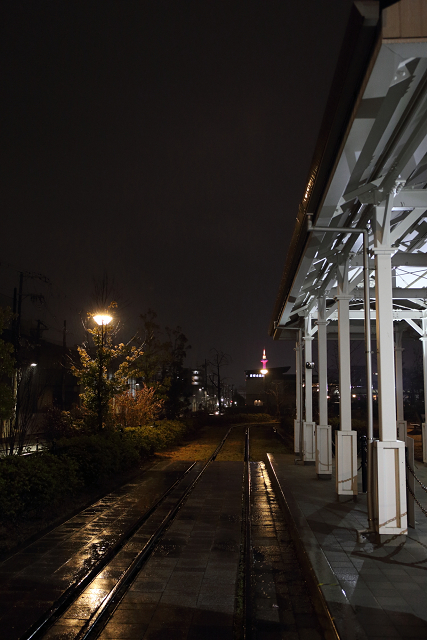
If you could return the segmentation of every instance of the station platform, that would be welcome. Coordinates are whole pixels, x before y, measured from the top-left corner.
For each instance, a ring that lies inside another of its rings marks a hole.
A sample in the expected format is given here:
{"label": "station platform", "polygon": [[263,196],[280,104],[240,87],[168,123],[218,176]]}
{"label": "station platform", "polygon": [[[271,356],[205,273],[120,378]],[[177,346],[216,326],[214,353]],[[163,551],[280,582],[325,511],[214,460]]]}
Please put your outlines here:
{"label": "station platform", "polygon": [[[403,638],[427,638],[427,518],[419,507],[415,506],[416,526],[408,529],[408,535],[397,536],[383,545],[368,537],[364,543],[358,542],[357,531],[367,528],[367,507],[366,494],[361,494],[361,477],[359,487],[359,495],[354,498],[336,495],[334,477],[330,481],[318,480],[313,466],[296,465],[293,455],[269,455],[267,467],[279,500],[284,508],[294,533],[294,541],[299,551],[300,559],[307,569],[311,582],[335,627],[338,637],[342,640],[365,640]],[[427,467],[417,462],[415,472],[422,482],[427,486]],[[417,486],[416,497],[427,509],[427,493]]]}

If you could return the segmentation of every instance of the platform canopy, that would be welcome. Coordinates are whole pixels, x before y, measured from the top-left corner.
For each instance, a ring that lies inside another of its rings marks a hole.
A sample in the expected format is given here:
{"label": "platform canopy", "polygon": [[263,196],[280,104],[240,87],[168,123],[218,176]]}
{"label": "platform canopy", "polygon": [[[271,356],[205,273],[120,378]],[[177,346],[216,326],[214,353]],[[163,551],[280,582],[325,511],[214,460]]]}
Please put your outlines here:
{"label": "platform canopy", "polygon": [[[339,430],[334,432],[336,489],[338,495],[358,495],[357,432],[353,423],[350,337],[365,337],[368,456],[368,532],[393,536],[407,533],[405,450],[407,424],[404,419],[401,328],[411,326],[422,342],[425,395],[427,399],[427,0],[401,0],[397,2],[354,2],[300,208],[268,333],[275,339],[296,339],[296,408],[294,424],[294,448],[303,464],[315,464],[318,478],[332,477],[332,434],[328,419],[327,341],[333,331],[338,334]],[[368,316],[375,320],[378,420],[379,439],[374,439],[371,323]],[[318,422],[313,421],[312,342],[317,331],[318,345]],[[424,454],[427,454],[427,427],[423,425]]]}
{"label": "platform canopy", "polygon": [[[369,247],[373,250],[375,233],[387,228],[387,238],[382,238],[392,249],[392,270],[393,320],[405,320],[420,334],[427,308],[427,7],[423,0],[402,0],[383,9],[389,3],[371,2],[354,2],[302,201],[298,210],[295,227],[268,333],[276,340],[294,338],[296,333],[288,330],[302,325],[308,313],[316,321],[319,298],[326,296],[326,319],[336,321],[337,272],[340,264],[346,263],[348,271],[348,291],[351,295],[350,316],[353,332],[362,331],[363,299],[362,235],[339,233],[309,234],[307,230],[307,214],[313,214],[313,225],[369,229]],[[375,272],[372,251],[370,264],[371,318],[376,318]],[[377,205],[384,203],[385,224],[378,219]]]}

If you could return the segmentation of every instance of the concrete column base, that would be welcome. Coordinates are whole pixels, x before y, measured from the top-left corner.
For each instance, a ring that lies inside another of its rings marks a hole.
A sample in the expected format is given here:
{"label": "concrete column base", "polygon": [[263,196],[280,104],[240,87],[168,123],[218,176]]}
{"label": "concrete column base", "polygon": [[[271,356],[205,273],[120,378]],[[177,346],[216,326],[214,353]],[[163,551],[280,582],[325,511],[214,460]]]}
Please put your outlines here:
{"label": "concrete column base", "polygon": [[315,440],[316,423],[312,422],[307,422],[303,421],[303,440],[304,444],[303,457],[304,464],[315,464],[316,455]]}
{"label": "concrete column base", "polygon": [[319,478],[330,479],[332,476],[332,431],[330,425],[317,425],[315,434],[316,454],[316,472]]}
{"label": "concrete column base", "polygon": [[350,431],[336,430],[335,435],[336,467],[336,490],[338,495],[358,495],[357,459],[357,431]]}
{"label": "concrete column base", "polygon": [[407,428],[407,421],[403,420],[398,420],[397,423],[397,439],[403,442],[406,442]]}
{"label": "concrete column base", "polygon": [[373,493],[374,507],[374,518],[376,533],[382,535],[392,535],[407,534],[406,470],[405,465],[405,442],[397,441],[373,441],[373,471],[374,489]]}
{"label": "concrete column base", "polygon": [[422,423],[422,443],[423,459],[423,463],[426,464],[427,462],[427,440],[426,423]]}
{"label": "concrete column base", "polygon": [[300,446],[300,437],[301,421],[296,419],[294,419],[294,453],[298,455],[299,455],[300,451],[299,452]]}

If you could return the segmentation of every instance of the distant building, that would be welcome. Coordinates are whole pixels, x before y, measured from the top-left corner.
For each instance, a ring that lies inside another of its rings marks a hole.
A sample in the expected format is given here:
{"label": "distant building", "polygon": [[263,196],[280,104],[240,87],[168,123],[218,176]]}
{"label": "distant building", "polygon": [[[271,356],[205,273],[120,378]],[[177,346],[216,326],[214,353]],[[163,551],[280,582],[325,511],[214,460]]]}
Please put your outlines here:
{"label": "distant building", "polygon": [[274,393],[283,393],[285,387],[285,383],[291,376],[294,380],[295,376],[286,375],[291,366],[267,368],[268,361],[265,355],[265,349],[261,361],[261,368],[245,370],[246,390],[246,406],[253,406],[258,407],[262,406],[275,405]]}

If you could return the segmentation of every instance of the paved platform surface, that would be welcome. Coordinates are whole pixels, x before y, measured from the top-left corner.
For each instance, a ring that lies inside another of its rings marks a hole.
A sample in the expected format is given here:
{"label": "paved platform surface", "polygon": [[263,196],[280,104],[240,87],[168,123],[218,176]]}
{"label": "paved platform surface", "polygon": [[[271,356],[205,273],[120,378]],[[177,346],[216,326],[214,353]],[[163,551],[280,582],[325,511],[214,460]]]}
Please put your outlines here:
{"label": "paved platform surface", "polygon": [[242,507],[242,492],[243,462],[223,462],[217,461],[210,466],[181,509],[152,556],[141,571],[100,636],[100,640],[117,640],[125,638],[159,640],[184,639],[199,640],[212,638],[224,640],[232,640],[235,605],[236,586],[239,566]]}
{"label": "paved platform surface", "polygon": [[[355,500],[336,497],[334,480],[328,481],[317,479],[314,467],[296,465],[293,455],[270,455],[270,462],[278,480],[300,539],[301,545],[311,564],[317,582],[330,611],[342,640],[364,640],[404,638],[427,638],[427,518],[419,508],[415,507],[416,529],[409,528],[408,536],[397,536],[389,543],[381,545],[367,539],[365,543],[358,543],[356,531],[367,527],[366,495],[360,494]],[[427,468],[421,463],[416,463],[416,474],[427,486]],[[418,486],[416,496],[427,509],[427,494]]]}
{"label": "paved platform surface", "polygon": [[112,492],[12,556],[0,564],[0,640],[17,640],[45,612],[67,587],[87,572],[98,560],[138,519],[192,463],[162,461],[144,473],[142,477]]}

